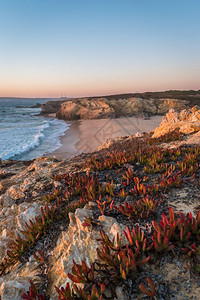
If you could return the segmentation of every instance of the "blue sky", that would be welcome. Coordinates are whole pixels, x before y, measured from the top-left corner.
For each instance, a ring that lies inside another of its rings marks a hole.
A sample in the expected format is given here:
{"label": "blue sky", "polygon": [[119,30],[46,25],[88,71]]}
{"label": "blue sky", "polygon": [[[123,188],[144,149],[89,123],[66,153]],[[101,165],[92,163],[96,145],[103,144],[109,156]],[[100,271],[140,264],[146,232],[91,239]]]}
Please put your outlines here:
{"label": "blue sky", "polygon": [[166,0],[160,1],[150,0],[92,0],[0,0],[0,96],[15,96],[46,97],[98,95],[129,92],[175,89],[200,89],[200,0]]}

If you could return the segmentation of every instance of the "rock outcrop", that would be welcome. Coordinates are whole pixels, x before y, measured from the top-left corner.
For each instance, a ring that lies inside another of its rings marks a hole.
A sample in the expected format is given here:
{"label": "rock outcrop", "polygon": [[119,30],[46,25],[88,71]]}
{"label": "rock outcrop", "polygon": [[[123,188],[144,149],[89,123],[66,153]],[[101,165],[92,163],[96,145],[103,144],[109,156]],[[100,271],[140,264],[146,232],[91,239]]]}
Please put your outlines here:
{"label": "rock outcrop", "polygon": [[62,103],[66,101],[67,100],[59,100],[57,101],[49,101],[45,103],[40,105],[41,109],[41,113],[39,114],[43,114],[56,113],[60,108]]}
{"label": "rock outcrop", "polygon": [[30,107],[33,108],[41,108],[41,103],[38,103],[32,106]]}
{"label": "rock outcrop", "polygon": [[115,116],[115,112],[113,108],[107,103],[106,99],[102,98],[96,100],[90,101],[88,99],[74,100],[68,101],[62,104],[60,109],[56,114],[57,117],[61,119],[68,120],[85,119],[89,119],[110,118],[114,118]]}
{"label": "rock outcrop", "polygon": [[21,162],[5,161],[1,163],[1,171],[5,173],[7,169],[13,172],[18,172],[12,176],[9,176],[9,171],[7,171],[8,177],[1,180],[1,187],[2,191],[0,195],[0,260],[4,257],[9,244],[17,236],[24,226],[25,222],[40,215],[40,208],[42,205],[42,195],[47,191],[55,187],[52,175],[61,173],[67,170],[70,166],[67,160],[58,160],[55,158],[51,158],[41,157],[32,162],[28,167]]}
{"label": "rock outcrop", "polygon": [[196,106],[190,109],[185,109],[180,112],[175,111],[174,109],[170,109],[168,113],[163,118],[161,123],[159,127],[154,130],[153,138],[154,137],[158,137],[176,129],[179,129],[181,133],[188,134],[195,133],[193,132],[198,132],[200,129],[200,107]]}
{"label": "rock outcrop", "polygon": [[[67,231],[63,231],[60,236],[57,242],[56,246],[52,252],[50,260],[50,264],[51,266],[49,275],[51,284],[50,290],[51,298],[52,300],[57,299],[57,294],[54,287],[55,285],[59,287],[61,286],[65,286],[67,282],[71,282],[67,275],[71,270],[73,266],[73,260],[77,263],[81,264],[82,261],[85,261],[87,265],[90,265],[98,259],[96,250],[101,244],[99,240],[100,236],[99,232],[101,228],[106,232],[111,239],[116,238],[118,233],[123,236],[123,232],[126,228],[126,226],[118,223],[115,218],[103,216],[98,217],[99,227],[91,229],[83,226],[84,221],[86,217],[91,218],[93,215],[92,207],[95,203],[91,202],[83,209],[77,209],[75,213],[69,213],[70,223]],[[125,242],[125,238],[123,241]]]}
{"label": "rock outcrop", "polygon": [[[99,97],[76,98],[57,101],[50,101],[42,105],[42,114],[49,113],[57,113],[58,117],[63,119],[68,118],[68,120],[85,118],[89,119],[96,118],[108,118],[113,117],[114,112],[114,117],[125,116],[132,116],[142,114],[145,116],[159,114],[163,114],[167,113],[169,109],[173,108],[178,111],[185,108],[192,107],[199,104],[200,98],[200,91],[191,91],[170,90],[172,91],[156,92],[135,93],[111,95]],[[61,104],[65,102],[66,102],[62,107]]]}
{"label": "rock outcrop", "polygon": [[[96,240],[100,239],[99,228],[92,230],[83,226],[85,216],[86,217],[91,217],[93,213],[90,207],[92,203],[87,205],[87,207],[83,209],[77,209],[75,213],[70,213],[70,223],[67,231],[63,230],[57,240],[56,246],[51,253],[49,260],[49,270],[48,275],[50,284],[49,285],[48,290],[52,300],[58,299],[55,286],[61,287],[66,285],[66,282],[71,282],[67,275],[71,271],[73,264],[73,259],[76,263],[80,263],[83,259],[89,265],[97,259],[96,247],[100,247],[100,242]],[[20,300],[22,294],[28,290],[30,285],[29,281],[35,278],[34,282],[40,279],[37,274],[38,273],[39,265],[31,255],[28,262],[9,273],[0,280],[0,294],[2,300]],[[123,234],[123,230],[126,229],[125,225],[119,224],[114,218],[103,216],[99,216],[99,225],[101,229],[105,230],[110,238],[117,237],[117,234]],[[34,214],[29,214],[25,211],[26,218],[33,219]],[[39,212],[35,215],[39,216]],[[16,205],[13,210],[17,208]],[[115,298],[119,300],[122,298]],[[27,204],[23,205],[27,207]],[[14,225],[18,227],[18,224]]]}
{"label": "rock outcrop", "polygon": [[114,118],[121,117],[130,117],[136,115],[142,115],[147,116],[159,114],[165,114],[171,107],[179,111],[185,108],[189,102],[185,100],[167,99],[150,99],[134,98],[110,99],[106,98],[91,98],[73,99],[61,104],[60,109],[56,112],[56,116],[61,119],[67,120],[86,119]]}

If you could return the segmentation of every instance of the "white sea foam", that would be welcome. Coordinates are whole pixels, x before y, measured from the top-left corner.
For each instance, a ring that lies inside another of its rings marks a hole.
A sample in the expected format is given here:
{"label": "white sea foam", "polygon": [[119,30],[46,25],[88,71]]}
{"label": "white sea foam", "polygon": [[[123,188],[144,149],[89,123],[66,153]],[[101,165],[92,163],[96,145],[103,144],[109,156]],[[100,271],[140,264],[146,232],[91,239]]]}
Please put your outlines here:
{"label": "white sea foam", "polygon": [[15,156],[23,154],[30,151],[31,150],[40,145],[41,139],[45,137],[44,134],[42,134],[41,132],[34,136],[33,141],[28,144],[21,144],[20,146],[16,147],[15,147],[13,151],[8,151],[8,153],[2,156],[2,160],[11,159],[9,158],[14,158]]}
{"label": "white sea foam", "polygon": [[[63,121],[55,119],[49,119],[36,115],[39,111],[39,109],[27,108],[17,108],[13,105],[13,102],[9,103],[7,102],[5,103],[0,102],[0,158],[4,160],[7,159],[26,160],[33,159],[47,153],[50,153],[55,150],[59,148],[61,145],[59,138],[71,126]],[[39,102],[38,100],[35,101]]]}

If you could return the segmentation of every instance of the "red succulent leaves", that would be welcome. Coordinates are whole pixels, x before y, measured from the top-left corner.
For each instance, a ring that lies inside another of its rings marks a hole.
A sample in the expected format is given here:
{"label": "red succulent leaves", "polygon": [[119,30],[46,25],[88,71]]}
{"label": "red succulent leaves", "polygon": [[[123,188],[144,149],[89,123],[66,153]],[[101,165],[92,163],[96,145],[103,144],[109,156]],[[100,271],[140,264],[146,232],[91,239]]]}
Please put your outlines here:
{"label": "red succulent leaves", "polygon": [[94,285],[92,285],[90,293],[86,292],[85,290],[80,288],[76,285],[74,284],[72,290],[71,288],[69,284],[70,283],[67,283],[65,288],[63,287],[60,288],[56,287],[55,288],[58,294],[58,300],[76,300],[80,299],[85,300],[102,300],[103,298],[102,296],[105,289],[105,285],[100,283],[98,283],[98,287],[97,287]]}
{"label": "red succulent leaves", "polygon": [[155,286],[153,281],[151,280],[153,279],[147,278],[146,279],[146,280],[149,286],[149,289],[146,288],[146,286],[145,288],[143,284],[140,284],[139,287],[143,294],[144,294],[150,297],[154,298],[155,296]]}
{"label": "red succulent leaves", "polygon": [[27,293],[25,293],[22,295],[22,299],[29,300],[45,300],[45,297],[42,295],[38,293],[37,289],[32,280],[30,280],[30,285],[29,292]]}
{"label": "red succulent leaves", "polygon": [[72,270],[72,274],[68,274],[68,276],[73,282],[78,283],[84,283],[94,282],[94,267],[92,263],[91,268],[87,267],[86,263],[83,260],[81,265],[75,263],[74,259],[73,261],[73,265],[74,263]]}

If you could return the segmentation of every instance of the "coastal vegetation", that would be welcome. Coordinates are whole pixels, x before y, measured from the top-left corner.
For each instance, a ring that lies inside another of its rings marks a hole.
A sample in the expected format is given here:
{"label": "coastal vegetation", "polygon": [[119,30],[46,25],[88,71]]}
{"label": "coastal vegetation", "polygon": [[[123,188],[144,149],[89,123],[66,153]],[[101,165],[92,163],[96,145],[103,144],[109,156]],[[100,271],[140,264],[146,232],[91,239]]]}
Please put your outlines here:
{"label": "coastal vegetation", "polygon": [[[89,265],[84,261],[80,264],[73,260],[72,270],[68,275],[69,281],[62,287],[56,286],[57,298],[62,300],[73,299],[114,299],[116,295],[116,286],[122,287],[125,299],[131,299],[131,295],[138,295],[139,300],[142,294],[151,299],[161,299],[164,293],[162,285],[154,273],[150,270],[155,262],[161,261],[165,257],[182,257],[190,262],[191,273],[198,277],[200,265],[198,258],[200,251],[200,210],[196,210],[195,214],[178,212],[169,204],[169,199],[175,190],[181,190],[185,188],[199,191],[200,179],[199,175],[200,151],[200,146],[161,147],[163,143],[171,143],[184,140],[185,135],[176,130],[158,138],[153,138],[147,134],[141,138],[133,138],[123,143],[116,143],[107,151],[100,152],[90,157],[80,166],[80,170],[70,174],[54,175],[52,179],[60,185],[56,188],[44,194],[42,200],[44,204],[41,208],[41,216],[25,223],[25,227],[9,249],[0,266],[1,276],[8,274],[16,265],[25,261],[32,255],[39,262],[41,273],[45,270],[48,278],[48,271],[50,267],[44,244],[45,238],[57,223],[69,223],[69,214],[91,202],[97,205],[93,207],[93,216],[85,218],[83,226],[91,231],[95,228],[99,228],[99,240],[101,245],[97,249],[97,260]],[[98,219],[100,215],[114,218],[120,223],[127,226],[122,235],[118,234],[115,239],[111,239],[99,224]],[[22,299],[36,300],[49,299],[48,286],[43,290],[35,285],[34,280],[30,282],[29,292],[22,294]]]}

